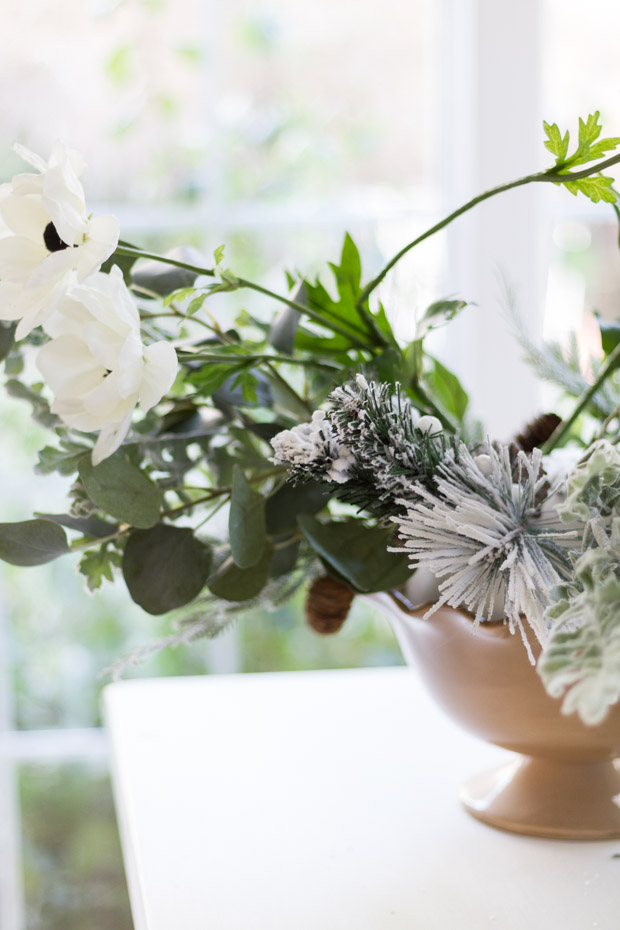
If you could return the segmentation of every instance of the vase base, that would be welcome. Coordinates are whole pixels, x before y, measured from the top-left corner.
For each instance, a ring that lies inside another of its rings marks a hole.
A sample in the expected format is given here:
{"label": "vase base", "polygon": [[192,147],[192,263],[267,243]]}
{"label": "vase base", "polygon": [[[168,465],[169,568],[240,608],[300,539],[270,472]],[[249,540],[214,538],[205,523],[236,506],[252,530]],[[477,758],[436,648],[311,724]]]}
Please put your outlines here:
{"label": "vase base", "polygon": [[469,813],[484,823],[506,831],[532,836],[571,840],[598,840],[620,838],[620,772],[613,761],[593,761],[587,762],[544,759],[518,755],[514,760],[469,779],[461,788],[460,799]]}

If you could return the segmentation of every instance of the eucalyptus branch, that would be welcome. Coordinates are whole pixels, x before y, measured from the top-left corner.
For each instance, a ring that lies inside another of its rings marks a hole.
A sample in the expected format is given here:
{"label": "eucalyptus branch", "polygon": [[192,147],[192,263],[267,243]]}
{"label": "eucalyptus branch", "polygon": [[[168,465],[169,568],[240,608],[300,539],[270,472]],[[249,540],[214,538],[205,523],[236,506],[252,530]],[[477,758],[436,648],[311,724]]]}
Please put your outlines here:
{"label": "eucalyptus branch", "polygon": [[519,187],[538,182],[562,184],[586,178],[620,162],[620,153],[592,166],[576,172],[559,172],[555,167],[546,171],[534,173],[504,184],[492,188],[470,200],[406,245],[390,259],[377,276],[370,281],[361,292],[357,302],[358,307],[364,303],[393,267],[412,249],[450,224],[456,219],[479,204],[499,194]]}
{"label": "eucalyptus branch", "polygon": [[606,380],[620,365],[620,342],[602,366],[593,384],[583,392],[571,414],[567,419],[562,421],[542,448],[544,453],[550,452],[568,433],[574,423]]}

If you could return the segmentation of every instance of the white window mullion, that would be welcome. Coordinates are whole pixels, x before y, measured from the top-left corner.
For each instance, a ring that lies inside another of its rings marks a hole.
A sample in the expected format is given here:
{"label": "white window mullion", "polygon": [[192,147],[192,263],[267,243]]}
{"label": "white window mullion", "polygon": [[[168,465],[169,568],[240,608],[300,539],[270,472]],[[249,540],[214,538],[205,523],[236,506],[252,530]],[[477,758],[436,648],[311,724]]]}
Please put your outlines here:
{"label": "white window mullion", "polygon": [[[545,162],[540,112],[541,44],[540,8],[537,0],[523,0],[518,4],[499,3],[495,0],[444,0],[444,27],[446,74],[444,80],[444,108],[447,128],[444,132],[445,178],[449,210],[489,187],[538,170]],[[541,185],[534,185],[499,196],[456,221],[449,234],[448,290],[477,303],[451,325],[445,356],[470,388],[474,411],[483,419],[491,435],[506,439],[530,416],[539,412],[540,392],[538,381],[521,359],[522,353],[508,322],[506,287],[514,287],[516,308],[533,337],[541,333],[544,298]]]}
{"label": "white window mullion", "polygon": [[18,761],[7,750],[13,723],[12,677],[9,659],[7,617],[2,600],[0,598],[0,826],[0,927],[4,930],[23,930],[25,923],[25,915],[21,842],[21,824],[18,781]]}

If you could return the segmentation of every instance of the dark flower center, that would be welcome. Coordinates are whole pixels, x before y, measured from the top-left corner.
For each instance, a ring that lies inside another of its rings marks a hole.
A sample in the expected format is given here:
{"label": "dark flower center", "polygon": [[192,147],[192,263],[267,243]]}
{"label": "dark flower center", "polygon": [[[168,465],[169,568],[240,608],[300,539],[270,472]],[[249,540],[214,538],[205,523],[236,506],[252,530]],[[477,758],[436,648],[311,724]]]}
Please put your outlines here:
{"label": "dark flower center", "polygon": [[53,223],[51,221],[45,228],[43,235],[45,245],[49,252],[57,252],[65,249],[69,247],[60,237]]}

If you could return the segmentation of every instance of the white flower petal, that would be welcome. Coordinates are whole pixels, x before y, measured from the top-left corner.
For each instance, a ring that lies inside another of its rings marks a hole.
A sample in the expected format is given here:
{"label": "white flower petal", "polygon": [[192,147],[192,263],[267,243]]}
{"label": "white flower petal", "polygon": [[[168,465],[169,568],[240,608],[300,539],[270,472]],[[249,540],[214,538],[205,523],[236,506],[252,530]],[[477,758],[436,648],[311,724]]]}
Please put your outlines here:
{"label": "white flower petal", "polygon": [[37,170],[42,173],[47,170],[47,163],[39,156],[28,149],[20,143],[15,143],[13,146],[13,151],[21,158]]}
{"label": "white flower petal", "polygon": [[85,241],[79,250],[80,254],[77,266],[78,277],[80,281],[97,271],[101,266],[113,253],[117,247],[120,231],[120,224],[118,218],[112,215],[105,215],[91,219],[89,223]]}
{"label": "white flower petal", "polygon": [[92,459],[93,465],[97,465],[103,460],[111,455],[119,448],[129,429],[131,422],[131,412],[126,418],[119,423],[115,424],[111,424],[102,429],[99,436],[92,453]]}
{"label": "white flower petal", "polygon": [[174,348],[167,342],[161,341],[152,344],[144,350],[144,365],[142,381],[139,393],[141,407],[145,412],[158,403],[174,383],[178,369],[178,360]]}
{"label": "white flower petal", "polygon": [[0,278],[18,283],[25,284],[49,254],[42,241],[40,245],[23,236],[7,236],[0,239]]}
{"label": "white flower petal", "polygon": [[41,347],[37,356],[36,363],[39,370],[57,398],[74,398],[91,391],[102,383],[106,370],[99,366],[84,342],[72,335],[64,335],[52,340]]}
{"label": "white flower petal", "polygon": [[44,248],[43,234],[46,227],[50,221],[50,217],[38,198],[30,195],[26,196],[17,196],[13,194],[0,199],[0,214],[10,231],[17,236],[23,236],[35,242]]}

